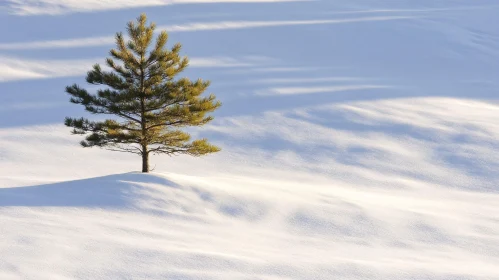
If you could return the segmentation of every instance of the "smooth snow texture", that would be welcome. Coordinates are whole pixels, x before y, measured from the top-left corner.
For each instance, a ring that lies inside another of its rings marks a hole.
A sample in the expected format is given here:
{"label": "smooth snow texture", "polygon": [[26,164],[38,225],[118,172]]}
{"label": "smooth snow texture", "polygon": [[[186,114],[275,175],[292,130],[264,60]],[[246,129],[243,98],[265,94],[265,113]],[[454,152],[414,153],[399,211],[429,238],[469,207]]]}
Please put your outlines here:
{"label": "smooth snow texture", "polygon": [[181,4],[204,3],[208,4],[213,3],[249,3],[276,2],[299,1],[301,0],[142,0],[138,1],[134,0],[7,0],[7,8],[13,13],[19,15],[36,15],[45,14],[54,15],[79,12],[85,12],[120,9],[154,6],[162,6],[176,4]]}
{"label": "smooth snow texture", "polygon": [[[96,62],[105,66],[104,59],[97,58],[81,60],[29,60],[16,58],[0,57],[0,82],[20,80],[38,79],[73,76],[80,76],[85,74]],[[208,67],[212,68],[227,67],[243,67],[252,65],[252,59],[237,59],[226,57],[210,57],[204,58],[189,58],[189,64],[191,68],[201,67],[205,68]]]}
{"label": "smooth snow texture", "polygon": [[[118,1],[102,1],[92,6],[90,1],[42,1],[9,1],[0,12],[2,39],[0,50],[0,279],[225,279],[229,280],[390,279],[484,280],[499,279],[499,103],[497,99],[499,86],[499,8],[495,1],[428,0],[270,1],[230,1],[242,3],[214,3],[145,7],[155,1],[129,1],[130,5],[117,5]],[[210,90],[224,103],[213,122],[202,128],[189,129],[195,137],[207,137],[224,149],[221,153],[202,158],[178,157],[151,157],[152,175],[134,172],[140,168],[140,159],[134,155],[79,148],[80,137],[72,135],[62,124],[64,117],[85,115],[81,107],[69,103],[63,87],[75,83],[85,86],[84,75],[92,64],[101,62],[112,46],[114,33],[125,28],[125,23],[145,11],[160,27],[170,31],[170,43],[182,42],[184,53],[193,59],[185,76],[212,80]]]}
{"label": "smooth snow texture", "polygon": [[[78,181],[0,190],[0,205],[2,209],[2,240],[0,244],[8,253],[2,255],[2,279],[22,275],[24,279],[122,279],[248,279],[248,275],[255,279],[396,279],[419,278],[428,275],[449,279],[458,275],[482,279],[495,276],[497,243],[493,243],[498,232],[495,218],[476,218],[484,212],[499,211],[494,197],[486,195],[436,191],[430,196],[414,191],[370,191],[368,197],[365,191],[349,187],[316,186],[308,190],[302,188],[287,190],[273,187],[277,184],[286,184],[285,180],[252,184],[251,189],[235,188],[236,178],[207,178],[213,185],[188,176],[171,175],[179,184],[159,175],[131,173]],[[478,206],[472,202],[478,200],[482,203]]]}
{"label": "smooth snow texture", "polygon": [[[182,32],[207,31],[220,30],[243,29],[286,26],[315,25],[342,24],[343,23],[373,21],[383,21],[407,19],[411,17],[395,16],[387,16],[383,17],[364,17],[348,19],[334,20],[329,19],[321,20],[279,21],[234,21],[212,22],[205,23],[201,22],[197,23],[191,23],[183,25],[161,26],[157,27],[157,31],[165,30],[169,33]],[[37,49],[66,48],[105,46],[110,46],[116,41],[114,36],[106,37],[93,37],[63,40],[44,41],[24,43],[10,43],[0,44],[0,50]]]}

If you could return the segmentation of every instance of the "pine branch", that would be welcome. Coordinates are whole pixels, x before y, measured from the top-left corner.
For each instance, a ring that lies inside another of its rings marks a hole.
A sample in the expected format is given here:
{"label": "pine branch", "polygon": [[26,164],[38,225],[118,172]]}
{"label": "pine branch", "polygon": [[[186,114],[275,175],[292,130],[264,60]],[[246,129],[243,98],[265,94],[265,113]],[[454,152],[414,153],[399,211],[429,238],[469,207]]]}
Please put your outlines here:
{"label": "pine branch", "polygon": [[111,151],[121,152],[126,153],[131,153],[135,154],[142,155],[142,150],[136,147],[132,147],[135,149],[119,147],[105,147],[104,149]]}

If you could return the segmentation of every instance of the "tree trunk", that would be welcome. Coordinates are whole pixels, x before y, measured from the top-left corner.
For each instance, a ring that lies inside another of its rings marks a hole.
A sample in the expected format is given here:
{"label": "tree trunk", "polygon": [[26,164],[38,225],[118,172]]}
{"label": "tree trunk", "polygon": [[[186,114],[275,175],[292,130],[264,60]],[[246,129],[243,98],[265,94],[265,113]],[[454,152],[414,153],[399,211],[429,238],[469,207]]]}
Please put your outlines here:
{"label": "tree trunk", "polygon": [[149,152],[145,149],[142,154],[142,172],[144,173],[148,173],[149,171]]}

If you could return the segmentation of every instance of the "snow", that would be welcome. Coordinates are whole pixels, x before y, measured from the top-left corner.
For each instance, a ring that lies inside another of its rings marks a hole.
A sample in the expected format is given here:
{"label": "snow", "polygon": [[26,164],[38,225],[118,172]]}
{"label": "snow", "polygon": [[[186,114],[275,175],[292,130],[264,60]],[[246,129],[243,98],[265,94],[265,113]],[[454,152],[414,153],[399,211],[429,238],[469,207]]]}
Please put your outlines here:
{"label": "snow", "polygon": [[312,185],[307,191],[302,183],[260,179],[247,185],[234,186],[248,178],[204,178],[176,175],[126,173],[97,178],[28,187],[0,189],[2,225],[0,246],[2,250],[1,279],[20,276],[24,279],[329,279],[420,279],[428,275],[437,279],[491,279],[497,275],[497,219],[482,214],[498,211],[496,198],[486,194],[425,190],[410,191],[404,190],[358,190],[351,186]]}
{"label": "snow", "polygon": [[[423,0],[271,1],[125,1],[102,1],[98,6],[92,1],[7,1],[0,11],[0,58],[0,279],[264,279],[268,280],[311,279],[499,279],[499,141],[499,104],[497,100],[499,69],[499,7],[495,1]],[[150,174],[139,174],[140,160],[137,156],[78,147],[79,138],[62,125],[64,117],[84,115],[83,109],[69,102],[63,87],[73,83],[84,85],[84,74],[93,63],[102,62],[112,44],[112,35],[143,11],[162,28],[171,30],[170,41],[183,43],[183,52],[193,58],[186,75],[213,80],[210,90],[224,102],[214,122],[191,133],[211,139],[224,150],[208,157],[152,157],[151,164],[156,169]]]}

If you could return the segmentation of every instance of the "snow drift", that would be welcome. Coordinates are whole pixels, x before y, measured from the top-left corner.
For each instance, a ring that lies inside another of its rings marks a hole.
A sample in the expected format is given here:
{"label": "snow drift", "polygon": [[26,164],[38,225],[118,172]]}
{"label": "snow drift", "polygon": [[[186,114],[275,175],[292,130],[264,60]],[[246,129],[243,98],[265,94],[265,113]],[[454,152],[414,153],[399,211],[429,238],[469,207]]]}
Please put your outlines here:
{"label": "snow drift", "polygon": [[[497,98],[499,70],[499,22],[497,1],[427,0],[274,1],[222,1],[161,6],[175,1],[147,1],[157,6],[125,9],[111,4],[95,6],[85,0],[85,13],[77,13],[79,1],[8,1],[0,13],[2,40],[0,52],[0,279],[282,279],[436,279],[440,280],[499,279],[499,172],[499,105]],[[181,42],[193,62],[186,76],[212,80],[211,89],[224,104],[209,127],[193,130],[195,136],[207,137],[223,148],[223,153],[204,158],[152,157],[153,174],[126,173],[138,169],[141,161],[136,156],[78,147],[79,139],[61,125],[65,116],[82,115],[63,92],[66,85],[82,82],[88,66],[102,60],[112,45],[112,36],[142,11],[168,31],[172,42]]]}
{"label": "snow drift", "polygon": [[175,175],[129,173],[103,177],[35,186],[0,189],[0,205],[2,261],[0,267],[1,279],[271,279],[423,279],[491,279],[496,276],[498,220],[487,214],[499,211],[496,197],[452,191],[362,191],[348,187],[324,186],[298,190],[293,189],[293,182],[279,181],[280,188],[252,189],[244,184],[225,187],[222,180],[216,185],[200,182],[198,178]]}

